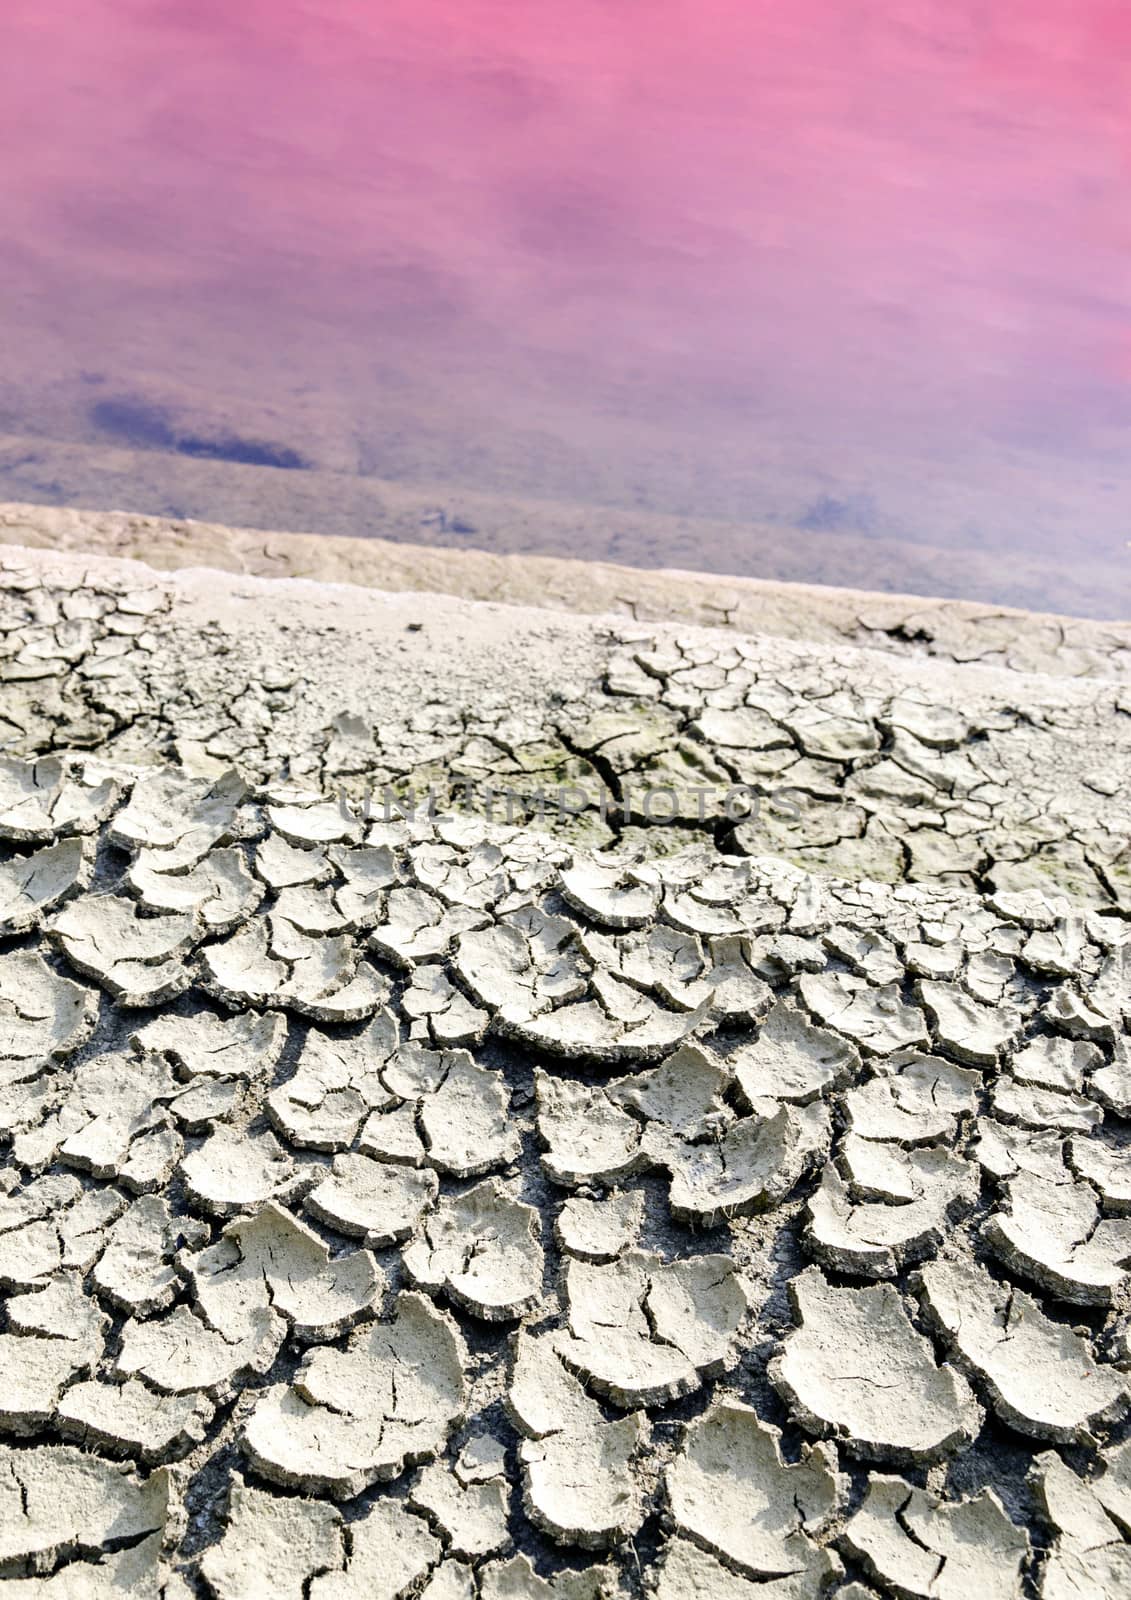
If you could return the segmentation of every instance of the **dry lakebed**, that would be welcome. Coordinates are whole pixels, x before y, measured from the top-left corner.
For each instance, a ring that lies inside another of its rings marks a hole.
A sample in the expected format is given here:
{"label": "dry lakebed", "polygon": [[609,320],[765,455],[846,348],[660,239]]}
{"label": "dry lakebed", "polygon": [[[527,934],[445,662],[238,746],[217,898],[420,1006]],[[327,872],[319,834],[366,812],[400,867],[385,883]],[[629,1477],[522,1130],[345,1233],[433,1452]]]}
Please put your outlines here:
{"label": "dry lakebed", "polygon": [[95,519],[62,550],[0,544],[0,1600],[614,1600],[1117,1599],[1131,1582],[1131,627],[919,600],[735,583],[717,606],[707,580],[603,570],[587,610],[584,567],[555,563],[556,600],[538,605],[538,569],[482,569],[454,560],[427,593],[369,563],[363,582],[152,566],[104,553]]}

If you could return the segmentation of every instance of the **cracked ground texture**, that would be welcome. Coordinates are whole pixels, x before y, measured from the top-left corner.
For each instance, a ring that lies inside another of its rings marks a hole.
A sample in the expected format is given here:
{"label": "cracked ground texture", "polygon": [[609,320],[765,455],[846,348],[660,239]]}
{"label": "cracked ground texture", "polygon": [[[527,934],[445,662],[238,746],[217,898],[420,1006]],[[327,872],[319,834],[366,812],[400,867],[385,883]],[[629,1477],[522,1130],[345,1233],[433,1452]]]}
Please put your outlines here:
{"label": "cracked ground texture", "polygon": [[1131,694],[1127,629],[1018,620],[994,630],[921,602],[914,626],[756,633],[209,572],[159,573],[133,562],[7,549],[0,571],[0,1600],[215,1596],[219,1600],[556,1600],[638,1595],[716,1600],[1121,1596],[1131,1591],[1131,854]]}

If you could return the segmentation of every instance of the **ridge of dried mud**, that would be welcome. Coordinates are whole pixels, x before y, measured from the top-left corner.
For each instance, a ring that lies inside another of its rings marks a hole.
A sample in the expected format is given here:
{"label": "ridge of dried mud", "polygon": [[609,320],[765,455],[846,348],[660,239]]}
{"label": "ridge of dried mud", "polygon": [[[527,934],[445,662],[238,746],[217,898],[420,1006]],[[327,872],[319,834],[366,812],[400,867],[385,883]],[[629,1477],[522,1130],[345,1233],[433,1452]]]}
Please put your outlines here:
{"label": "ridge of dried mud", "polygon": [[[878,628],[869,597],[820,598],[781,627],[703,626],[203,571],[164,574],[133,561],[9,548],[0,557],[0,1588],[15,1600],[258,1599],[595,1600],[624,1594],[715,1600],[1119,1596],[1131,1587],[1131,711],[1126,630],[911,601]],[[436,806],[386,817],[378,795],[429,789]],[[465,803],[469,784],[510,796],[510,820]],[[564,812],[538,800],[566,785]]]}

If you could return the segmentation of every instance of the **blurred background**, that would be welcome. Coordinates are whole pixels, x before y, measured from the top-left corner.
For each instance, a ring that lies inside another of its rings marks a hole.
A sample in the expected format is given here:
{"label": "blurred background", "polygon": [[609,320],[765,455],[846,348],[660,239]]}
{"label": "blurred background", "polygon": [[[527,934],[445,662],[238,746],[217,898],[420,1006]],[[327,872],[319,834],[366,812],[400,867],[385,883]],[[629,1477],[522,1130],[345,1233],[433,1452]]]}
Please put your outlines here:
{"label": "blurred background", "polygon": [[0,25],[0,498],[111,507],[259,527],[386,537],[950,595],[1097,615],[1131,611],[1131,8],[1107,0],[437,0],[5,0]]}

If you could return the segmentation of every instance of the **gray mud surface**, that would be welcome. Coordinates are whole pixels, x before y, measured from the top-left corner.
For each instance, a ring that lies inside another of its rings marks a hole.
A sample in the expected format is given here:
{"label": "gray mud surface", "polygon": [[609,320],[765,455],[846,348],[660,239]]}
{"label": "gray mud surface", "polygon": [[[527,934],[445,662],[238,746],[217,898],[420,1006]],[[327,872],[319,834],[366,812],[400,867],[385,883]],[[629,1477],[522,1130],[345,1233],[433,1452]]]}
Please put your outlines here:
{"label": "gray mud surface", "polygon": [[917,626],[874,627],[873,596],[845,596],[761,630],[540,609],[461,597],[149,567],[101,556],[8,548],[0,561],[0,1593],[15,1600],[210,1596],[220,1600],[587,1600],[624,1595],[731,1600],[1120,1596],[1131,1591],[1131,660],[1126,629],[900,601]]}

